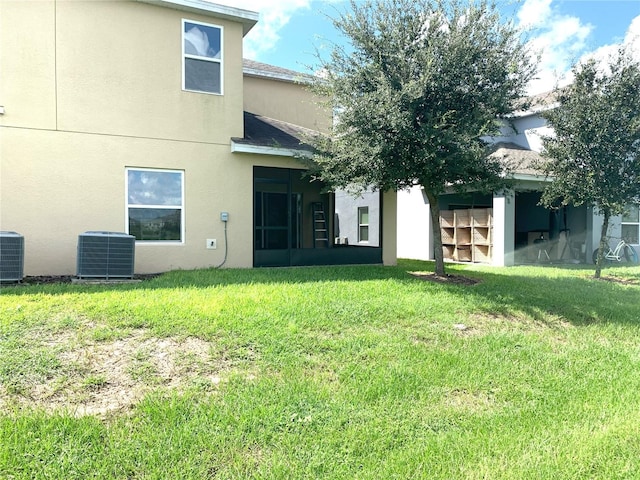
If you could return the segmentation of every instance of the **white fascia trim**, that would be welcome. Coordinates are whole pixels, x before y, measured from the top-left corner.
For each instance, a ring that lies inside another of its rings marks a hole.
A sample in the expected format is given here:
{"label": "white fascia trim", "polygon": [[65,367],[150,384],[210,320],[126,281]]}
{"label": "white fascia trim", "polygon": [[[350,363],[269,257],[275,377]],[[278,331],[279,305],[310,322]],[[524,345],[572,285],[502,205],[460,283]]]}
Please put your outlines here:
{"label": "white fascia trim", "polygon": [[553,103],[545,106],[537,107],[524,111],[519,111],[513,112],[504,116],[507,118],[518,118],[530,116],[537,115],[543,112],[551,110],[559,107],[561,103],[557,102]]}
{"label": "white fascia trim", "polygon": [[296,83],[311,84],[311,80],[305,79],[303,74],[292,75],[281,73],[270,72],[263,70],[256,69],[244,67],[243,70],[243,75],[264,78],[268,78]]}
{"label": "white fascia trim", "polygon": [[231,144],[231,153],[245,153],[276,156],[291,157],[310,157],[312,153],[302,150],[297,150],[285,148],[271,147],[260,146],[243,144],[232,141]]}
{"label": "white fascia trim", "polygon": [[509,179],[525,181],[532,181],[537,182],[548,183],[552,182],[552,178],[543,175],[527,174],[516,174],[508,177]]}
{"label": "white fascia trim", "polygon": [[239,22],[243,24],[243,35],[247,34],[259,20],[259,13],[252,11],[218,4],[202,0],[136,0],[136,1],[158,6],[162,6],[192,13],[201,14],[234,21]]}

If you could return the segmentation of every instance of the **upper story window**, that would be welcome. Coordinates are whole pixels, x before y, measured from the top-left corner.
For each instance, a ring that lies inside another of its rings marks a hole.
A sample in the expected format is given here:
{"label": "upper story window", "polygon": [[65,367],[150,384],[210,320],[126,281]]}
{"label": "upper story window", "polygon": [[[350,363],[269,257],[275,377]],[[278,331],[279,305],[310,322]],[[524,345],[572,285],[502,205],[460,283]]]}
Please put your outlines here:
{"label": "upper story window", "polygon": [[212,25],[191,21],[183,20],[183,90],[217,94],[222,94],[222,44],[223,30],[221,26]]}
{"label": "upper story window", "polygon": [[638,205],[627,205],[626,211],[622,217],[622,238],[626,240],[627,242],[635,245],[639,244],[640,230],[640,209]]}
{"label": "upper story window", "polygon": [[126,194],[127,214],[127,233],[135,236],[137,241],[152,242],[184,242],[184,172],[172,170],[126,168],[127,182]]}

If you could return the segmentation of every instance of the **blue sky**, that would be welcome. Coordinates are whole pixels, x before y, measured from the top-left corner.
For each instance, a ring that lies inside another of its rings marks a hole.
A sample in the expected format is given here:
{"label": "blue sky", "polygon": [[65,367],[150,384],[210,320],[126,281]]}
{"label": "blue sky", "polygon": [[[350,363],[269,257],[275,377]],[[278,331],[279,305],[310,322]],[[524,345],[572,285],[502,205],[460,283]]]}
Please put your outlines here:
{"label": "blue sky", "polygon": [[[529,91],[533,94],[552,89],[556,83],[565,83],[570,80],[570,68],[577,61],[591,56],[602,59],[620,43],[633,44],[640,60],[640,0],[524,0],[511,8],[517,22],[530,30],[530,40],[533,47],[542,54],[538,79],[531,84]],[[318,48],[322,54],[328,55],[331,43],[341,40],[327,16],[335,17],[349,5],[345,0],[212,0],[216,2],[260,12],[260,22],[245,38],[245,57],[298,71],[307,71],[317,63],[314,53]],[[508,0],[497,0],[503,4],[512,3]]]}

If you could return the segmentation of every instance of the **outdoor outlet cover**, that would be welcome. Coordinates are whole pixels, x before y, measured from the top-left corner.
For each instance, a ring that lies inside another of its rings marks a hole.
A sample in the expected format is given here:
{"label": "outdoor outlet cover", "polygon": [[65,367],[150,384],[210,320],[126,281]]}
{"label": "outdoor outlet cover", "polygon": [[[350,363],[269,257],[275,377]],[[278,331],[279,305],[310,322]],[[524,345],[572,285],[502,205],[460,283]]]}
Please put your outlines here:
{"label": "outdoor outlet cover", "polygon": [[206,248],[209,249],[216,249],[217,247],[217,243],[216,239],[207,239],[206,242]]}

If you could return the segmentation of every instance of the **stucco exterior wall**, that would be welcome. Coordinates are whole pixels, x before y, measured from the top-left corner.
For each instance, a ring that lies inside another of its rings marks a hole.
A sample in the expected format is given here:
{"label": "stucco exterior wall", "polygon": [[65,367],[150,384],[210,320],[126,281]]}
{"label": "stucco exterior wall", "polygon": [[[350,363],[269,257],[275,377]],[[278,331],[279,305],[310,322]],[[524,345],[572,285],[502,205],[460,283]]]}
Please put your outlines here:
{"label": "stucco exterior wall", "polygon": [[[5,107],[5,115],[0,117],[0,125],[141,137],[222,143],[229,144],[230,137],[242,135],[242,25],[229,21],[136,2],[110,1],[46,1],[30,2],[8,0],[0,2],[0,28],[2,45],[0,91],[0,105]],[[223,30],[223,95],[182,91],[182,18],[221,26]]]}
{"label": "stucco exterior wall", "polygon": [[247,76],[244,81],[244,109],[249,112],[281,120],[313,130],[327,131],[332,121],[331,113],[320,106],[318,97],[308,90],[306,85],[268,78],[262,78]]}
{"label": "stucco exterior wall", "polygon": [[397,193],[394,191],[388,191],[383,193],[382,200],[382,214],[383,218],[382,227],[382,245],[383,251],[382,256],[384,265],[397,265]]}
{"label": "stucco exterior wall", "polygon": [[0,106],[5,107],[5,115],[0,115],[0,125],[11,125],[17,127],[23,127],[53,129],[56,125],[55,56],[55,6],[53,1],[29,2],[17,0],[2,0],[0,4]]}
{"label": "stucco exterior wall", "polygon": [[[0,104],[6,109],[0,120],[0,230],[14,230],[25,236],[25,274],[75,274],[77,235],[90,230],[126,232],[125,167],[184,170],[185,233],[182,244],[136,244],[136,273],[218,265],[224,257],[224,225],[219,218],[220,211],[230,212],[228,227],[229,248],[226,266],[250,267],[252,263],[252,165],[265,159],[230,153],[230,137],[243,135],[242,112],[242,25],[235,22],[137,2],[111,1],[46,1],[30,2],[7,0],[0,2],[1,61]],[[182,91],[182,18],[223,26],[223,96]],[[269,165],[291,166],[291,159],[269,158]],[[206,249],[206,238],[218,240],[218,249]]]}
{"label": "stucco exterior wall", "polygon": [[[242,136],[242,28],[240,24],[219,19],[136,2],[105,1],[101,2],[76,2],[62,1],[56,5],[56,86],[58,102],[58,128],[62,130],[228,144],[230,136]],[[182,18],[223,27],[223,95],[182,91]]]}
{"label": "stucco exterior wall", "polygon": [[[3,230],[15,230],[25,237],[25,275],[58,274],[75,274],[77,237],[88,230],[126,232],[127,224],[125,189],[127,167],[184,170],[185,239],[183,244],[160,244],[136,243],[135,273],[149,273],[175,269],[186,269],[219,265],[224,257],[224,223],[220,221],[220,212],[229,211],[227,267],[252,267],[252,177],[253,165],[265,163],[261,156],[242,154],[231,154],[228,146],[102,135],[20,129],[4,129],[0,149],[0,222]],[[298,164],[292,159],[272,157],[268,165],[295,168]],[[218,249],[206,249],[206,239],[217,239]],[[28,180],[26,188],[13,188],[25,183],[25,176]]]}
{"label": "stucco exterior wall", "polygon": [[429,260],[433,259],[433,239],[431,234],[430,221],[430,206],[420,186],[414,186],[408,189],[397,192],[397,217],[398,227],[397,234],[398,256],[402,258],[407,258],[423,260]]}
{"label": "stucco exterior wall", "polygon": [[553,130],[547,125],[547,121],[539,115],[526,115],[526,116],[511,118],[508,123],[501,128],[501,136],[492,137],[487,139],[496,142],[511,142],[536,152],[541,152],[543,148],[542,136],[553,135]]}
{"label": "stucco exterior wall", "polygon": [[359,226],[358,209],[361,207],[368,207],[368,232],[369,236],[367,242],[360,242],[364,245],[377,247],[380,246],[380,216],[381,212],[380,203],[380,196],[379,192],[365,192],[357,196],[342,190],[335,192],[335,208],[339,224],[339,234],[340,242],[355,245],[359,244]]}

